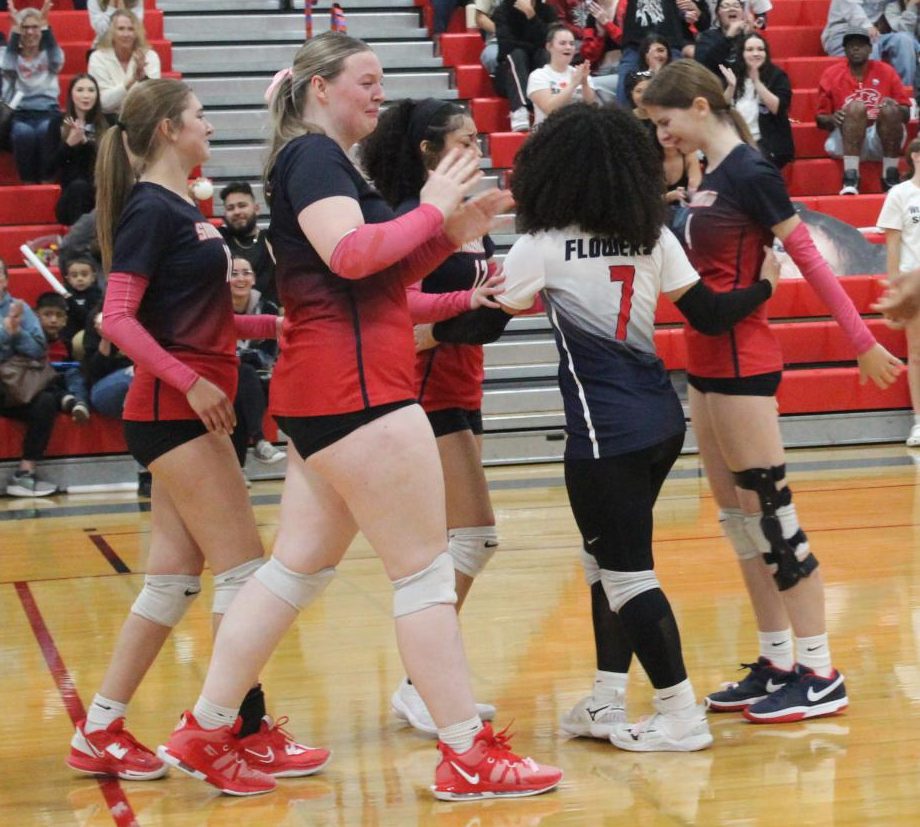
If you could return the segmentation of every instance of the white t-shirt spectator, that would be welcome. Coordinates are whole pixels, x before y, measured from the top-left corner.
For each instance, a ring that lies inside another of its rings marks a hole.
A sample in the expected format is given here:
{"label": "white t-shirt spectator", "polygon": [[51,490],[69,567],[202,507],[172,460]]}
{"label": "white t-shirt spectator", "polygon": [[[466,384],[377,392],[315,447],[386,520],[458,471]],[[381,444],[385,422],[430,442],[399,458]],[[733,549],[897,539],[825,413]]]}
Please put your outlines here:
{"label": "white t-shirt spectator", "polygon": [[907,272],[920,267],[920,189],[912,181],[908,180],[895,186],[888,192],[877,223],[880,228],[901,231],[900,261],[899,266],[901,272]]}
{"label": "white t-shirt spectator", "polygon": [[[572,83],[572,78],[576,69],[570,65],[564,73],[559,73],[553,70],[548,63],[544,67],[535,70],[529,75],[526,94],[529,99],[533,100],[533,93],[547,89],[555,96]],[[534,126],[539,125],[548,115],[534,103]],[[573,93],[572,102],[582,101],[582,91],[580,87]],[[593,79],[589,75],[588,84],[594,89]]]}

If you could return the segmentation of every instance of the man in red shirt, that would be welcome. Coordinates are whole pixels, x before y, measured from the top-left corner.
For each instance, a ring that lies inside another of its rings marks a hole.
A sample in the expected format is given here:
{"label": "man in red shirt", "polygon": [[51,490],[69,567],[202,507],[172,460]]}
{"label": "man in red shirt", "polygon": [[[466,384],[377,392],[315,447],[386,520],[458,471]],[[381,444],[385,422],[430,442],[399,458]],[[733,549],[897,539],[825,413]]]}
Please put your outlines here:
{"label": "man in red shirt", "polygon": [[882,186],[885,191],[899,182],[897,165],[906,136],[905,124],[909,116],[910,98],[896,71],[885,62],[869,59],[872,47],[869,35],[859,27],[847,31],[843,39],[846,60],[829,67],[820,77],[816,124],[831,133],[825,144],[825,149],[830,156],[843,159],[843,184],[840,195],[859,194],[859,160],[883,160]]}

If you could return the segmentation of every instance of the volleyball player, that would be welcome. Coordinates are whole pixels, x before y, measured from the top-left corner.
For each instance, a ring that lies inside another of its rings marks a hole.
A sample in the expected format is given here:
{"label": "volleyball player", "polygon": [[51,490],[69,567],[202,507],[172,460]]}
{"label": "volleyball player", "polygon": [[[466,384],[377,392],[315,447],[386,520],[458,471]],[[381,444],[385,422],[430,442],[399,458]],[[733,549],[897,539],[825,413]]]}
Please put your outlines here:
{"label": "volleyball player", "polygon": [[[499,545],[495,522],[482,463],[482,411],[483,352],[481,345],[445,345],[418,353],[415,365],[415,391],[434,432],[443,469],[447,508],[448,549],[455,571],[458,613],[474,580],[483,570]],[[481,157],[475,124],[467,113],[455,104],[430,98],[419,101],[405,100],[392,105],[381,117],[377,128],[361,145],[361,163],[376,187],[399,216],[419,207],[419,194],[429,172],[452,150],[459,147]],[[462,245],[421,281],[407,286],[410,316],[415,324],[436,322],[480,306],[497,306],[491,296],[500,289],[500,276],[491,279],[494,244],[487,235]],[[390,699],[394,713],[422,732],[436,734],[437,728],[413,684],[405,678]],[[493,719],[496,708],[487,704],[476,704],[482,720]]]}
{"label": "volleyball player", "polygon": [[264,775],[236,785],[235,771],[219,757],[233,742],[232,726],[240,699],[299,612],[323,591],[359,528],[378,554],[393,585],[396,635],[404,666],[438,728],[440,758],[432,791],[440,799],[533,795],[555,788],[563,773],[511,753],[506,735],[494,733],[477,715],[459,631],[453,565],[447,550],[444,486],[436,443],[424,412],[415,401],[414,342],[404,286],[432,271],[462,244],[484,235],[494,215],[509,204],[496,189],[464,203],[463,199],[480,178],[475,153],[452,150],[432,172],[420,193],[420,206],[398,218],[348,159],[347,150],[375,129],[383,96],[381,63],[366,44],[341,33],[327,33],[309,41],[296,53],[292,69],[281,74],[271,96],[272,136],[266,169],[279,293],[286,311],[286,343],[273,374],[269,405],[291,441],[278,530],[272,556],[242,590],[221,625],[202,695],[159,752],[165,760],[225,791],[249,795],[272,790],[275,781]]}
{"label": "volleyball player", "polygon": [[[685,423],[682,407],[654,345],[654,315],[661,292],[705,335],[721,334],[770,297],[779,269],[772,254],[765,260],[764,279],[731,294],[716,295],[704,287],[673,234],[665,228],[664,178],[660,160],[639,120],[623,111],[573,104],[551,115],[519,150],[512,182],[519,225],[526,234],[515,243],[504,262],[505,290],[495,298],[503,310],[480,310],[434,325],[433,336],[440,341],[473,340],[501,329],[512,315],[530,308],[541,291],[560,355],[559,379],[566,419],[565,480],[570,503],[583,540],[582,560],[590,589],[598,664],[593,693],[563,717],[562,727],[571,734],[609,739],[616,747],[632,751],[694,751],[709,747],[713,740],[685,669],[677,622],[655,573],[652,549],[653,508],[662,485],[683,446]],[[631,654],[635,652],[653,685],[655,714],[636,724],[626,723],[625,694]]]}
{"label": "volleyball player", "polygon": [[[200,575],[206,561],[214,574],[213,618],[216,626],[242,585],[262,563],[262,545],[230,437],[234,425],[233,400],[237,376],[236,339],[276,337],[274,316],[234,316],[228,288],[230,253],[223,240],[186,194],[189,171],[208,160],[211,129],[191,88],[175,80],[149,80],[130,91],[117,124],[103,137],[97,161],[97,221],[100,246],[109,276],[103,315],[103,334],[135,363],[135,376],[124,404],[124,430],[129,450],[153,475],[150,542],[145,582],[123,626],[102,685],[73,738],[67,764],[81,772],[143,781],[163,776],[168,767],[124,728],[126,707],[172,630],[201,591]],[[266,715],[263,691],[253,679],[238,710],[229,752],[244,777],[250,771],[240,755],[271,775],[305,775],[316,771],[328,760],[328,752],[299,745]],[[134,169],[143,170],[136,184]]]}
{"label": "volleyball player", "polygon": [[[720,524],[736,552],[757,619],[760,653],[744,679],[708,696],[711,711],[740,711],[755,723],[783,722],[834,714],[845,709],[848,702],[843,676],[833,667],[826,629],[823,582],[818,563],[799,524],[786,474],[775,395],[782,375],[782,352],[768,325],[764,309],[741,321],[729,334],[711,338],[687,330],[691,416],[709,483],[720,509]],[[710,71],[695,61],[679,60],[663,68],[645,91],[642,102],[657,127],[659,142],[686,152],[701,150],[709,165],[691,204],[683,240],[691,261],[712,290],[731,291],[748,283],[763,259],[763,247],[777,238],[834,316],[853,348],[863,381],[870,379],[884,389],[897,378],[901,363],[877,343],[816,248],[790,202],[781,174],[754,148],[745,125],[723,97],[720,83]]]}

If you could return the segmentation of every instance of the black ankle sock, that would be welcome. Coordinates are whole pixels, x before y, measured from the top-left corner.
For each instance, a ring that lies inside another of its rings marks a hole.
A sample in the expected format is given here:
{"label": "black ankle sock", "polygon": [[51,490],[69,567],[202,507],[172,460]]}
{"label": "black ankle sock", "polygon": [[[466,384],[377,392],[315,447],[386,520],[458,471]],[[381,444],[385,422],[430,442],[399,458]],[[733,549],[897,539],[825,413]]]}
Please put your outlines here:
{"label": "black ankle sock", "polygon": [[241,729],[239,733],[240,738],[256,733],[260,727],[262,719],[266,714],[265,697],[260,684],[257,684],[248,691],[240,707],[239,713],[242,720]]}

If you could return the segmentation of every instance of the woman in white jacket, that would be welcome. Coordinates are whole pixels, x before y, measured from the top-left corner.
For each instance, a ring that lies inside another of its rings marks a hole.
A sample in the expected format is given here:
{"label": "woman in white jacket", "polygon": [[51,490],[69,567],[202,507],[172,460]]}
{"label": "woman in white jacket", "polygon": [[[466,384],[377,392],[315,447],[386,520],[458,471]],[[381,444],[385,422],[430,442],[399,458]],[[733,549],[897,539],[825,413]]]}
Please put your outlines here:
{"label": "woman in white jacket", "polygon": [[133,13],[139,21],[143,21],[144,11],[144,0],[87,0],[85,7],[89,14],[91,25],[95,33],[94,46],[101,40],[110,27],[114,13],[119,10],[127,10]]}
{"label": "woman in white jacket", "polygon": [[103,113],[117,115],[128,92],[135,83],[151,78],[160,78],[160,61],[156,52],[149,47],[143,25],[133,13],[120,8],[113,13],[111,26],[99,42],[98,48],[89,56],[88,70],[99,85]]}

